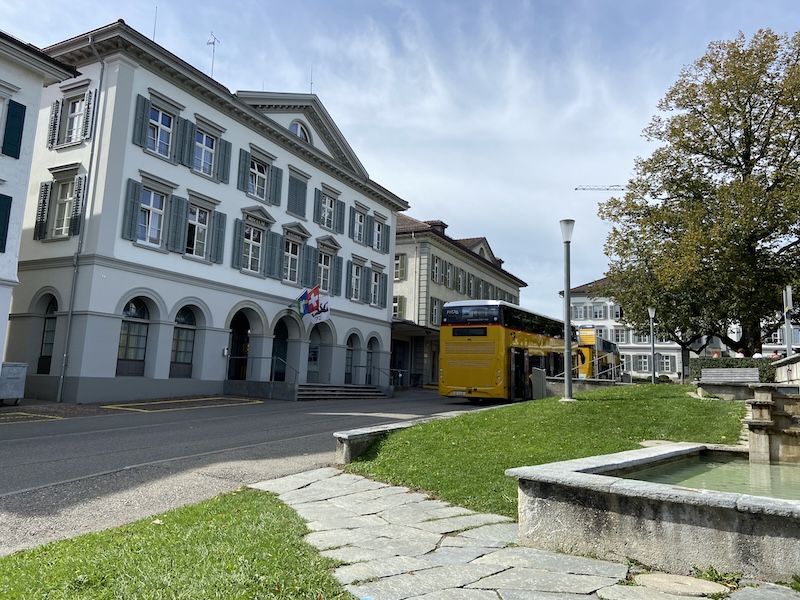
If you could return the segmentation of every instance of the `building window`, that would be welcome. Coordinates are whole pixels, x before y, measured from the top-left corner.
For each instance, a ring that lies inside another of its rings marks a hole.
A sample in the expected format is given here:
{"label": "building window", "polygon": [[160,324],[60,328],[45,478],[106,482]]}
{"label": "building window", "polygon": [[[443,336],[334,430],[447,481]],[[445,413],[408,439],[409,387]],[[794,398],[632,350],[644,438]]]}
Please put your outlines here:
{"label": "building window", "polygon": [[77,93],[73,92],[62,100],[52,103],[48,137],[48,147],[52,148],[59,145],[75,143],[88,138],[91,133],[91,112],[93,92],[84,90]]}
{"label": "building window", "polygon": [[193,349],[195,340],[195,316],[191,309],[187,307],[183,307],[178,312],[175,319],[175,326],[173,330],[173,337],[171,353],[170,377],[179,377],[188,378],[192,376]]}
{"label": "building window", "polygon": [[464,293],[465,289],[465,271],[462,269],[458,269],[457,274],[456,286],[459,293]]}
{"label": "building window", "polygon": [[379,251],[382,251],[384,247],[384,237],[385,224],[375,219],[374,223],[373,244],[373,248]]}
{"label": "building window", "polygon": [[399,319],[405,319],[405,312],[406,298],[403,296],[394,296],[392,306],[392,317]]}
{"label": "building window", "polygon": [[73,206],[75,198],[75,184],[74,180],[69,180],[57,183],[56,205],[52,233],[52,237],[68,236],[69,232]]}
{"label": "building window", "polygon": [[244,270],[256,273],[260,273],[262,268],[263,237],[264,230],[249,224],[245,223],[244,228],[243,253],[243,260],[242,267]]}
{"label": "building window", "polygon": [[361,283],[363,267],[361,265],[353,263],[351,269],[350,294],[350,298],[357,300],[361,298]]}
{"label": "building window", "polygon": [[628,354],[621,354],[621,363],[623,371],[630,372],[632,371],[632,356]]}
{"label": "building window", "polygon": [[333,260],[333,256],[325,252],[319,252],[318,260],[319,284],[321,292],[329,292],[331,288],[331,277]]}
{"label": "building window", "polygon": [[613,332],[614,337],[613,341],[618,344],[623,344],[627,342],[627,329],[623,328],[614,328],[614,334]]}
{"label": "building window", "polygon": [[597,327],[596,326],[595,331],[596,338],[601,339],[605,339],[606,337],[606,329],[602,327]]}
{"label": "building window", "polygon": [[206,253],[206,247],[208,236],[208,229],[210,213],[208,210],[194,205],[189,205],[188,218],[188,225],[185,254],[205,259]]}
{"label": "building window", "polygon": [[623,311],[621,307],[622,306],[616,305],[616,304],[612,306],[612,311],[613,319],[616,320],[620,320],[623,315]]}
{"label": "building window", "polygon": [[286,238],[284,246],[284,270],[283,279],[294,284],[299,282],[300,249],[301,244],[296,241]]}
{"label": "building window", "polygon": [[644,334],[634,333],[632,337],[633,343],[639,344],[648,343],[650,342],[649,334]]}
{"label": "building window", "polygon": [[289,129],[291,133],[308,143],[311,143],[311,137],[308,128],[302,123],[298,121],[293,121],[290,125]]}
{"label": "building window", "polygon": [[64,171],[54,170],[55,180],[41,183],[34,232],[34,239],[39,240],[51,238],[63,238],[79,233],[85,182],[85,175],[75,175],[75,169],[71,168]]}
{"label": "building window", "polygon": [[784,331],[782,327],[771,334],[768,339],[767,343],[772,344],[784,344]]}
{"label": "building window", "polygon": [[370,304],[374,306],[380,306],[380,287],[382,273],[373,270],[372,275],[370,300]]}
{"label": "building window", "polygon": [[363,243],[364,241],[365,230],[366,214],[359,211],[355,211],[354,215],[353,230],[353,239],[357,242]]}
{"label": "building window", "polygon": [[441,265],[441,260],[437,257],[433,257],[432,261],[431,272],[431,280],[435,283],[439,283],[441,275],[440,273]]}
{"label": "building window", "polygon": [[429,324],[434,325],[439,325],[441,316],[441,301],[436,298],[431,298],[430,305]]}
{"label": "building window", "polygon": [[602,320],[607,319],[608,311],[608,307],[604,304],[596,304],[592,306],[592,320]]}
{"label": "building window", "polygon": [[582,303],[578,305],[572,305],[572,318],[575,320],[582,320],[586,319],[586,312],[585,307]]}
{"label": "building window", "polygon": [[656,337],[656,343],[664,344],[666,343],[670,343],[670,339],[667,335],[662,333],[663,334],[657,334]]}
{"label": "building window", "polygon": [[147,130],[146,148],[166,158],[171,158],[171,148],[173,133],[173,125],[176,118],[171,114],[166,112],[155,106],[151,105]]}
{"label": "building window", "polygon": [[658,371],[665,373],[674,373],[677,371],[676,366],[676,357],[673,355],[666,355],[662,354],[659,358],[658,363]]}
{"label": "building window", "polygon": [[445,281],[445,287],[452,289],[453,287],[453,265],[447,262],[444,267]]}
{"label": "building window", "polygon": [[635,356],[635,361],[634,365],[635,367],[635,371],[642,372],[650,372],[650,355],[642,355],[640,354]]}
{"label": "building window", "polygon": [[123,319],[121,326],[118,348],[118,354],[116,374],[127,376],[140,376],[144,374],[144,370],[148,330],[149,311],[141,298],[137,297],[128,302],[123,310]]}
{"label": "building window", "polygon": [[407,254],[396,254],[394,262],[394,280],[397,281],[404,280],[406,277],[407,259]]}
{"label": "building window", "polygon": [[336,199],[325,194],[322,194],[320,208],[320,217],[319,224],[324,227],[330,230],[333,230],[335,221],[335,215]]}
{"label": "building window", "polygon": [[247,188],[247,192],[263,201],[267,201],[267,187],[269,168],[266,164],[254,158],[251,158]]}
{"label": "building window", "polygon": [[138,216],[137,241],[156,246],[160,246],[162,241],[162,234],[164,219],[164,213],[166,201],[166,195],[142,186],[140,205]]}
{"label": "building window", "polygon": [[197,128],[195,139],[195,146],[193,167],[194,171],[198,172],[211,177],[214,172],[214,160],[216,144],[216,138]]}
{"label": "building window", "polygon": [[470,274],[467,278],[467,295],[471,298],[475,297],[475,279],[474,275]]}

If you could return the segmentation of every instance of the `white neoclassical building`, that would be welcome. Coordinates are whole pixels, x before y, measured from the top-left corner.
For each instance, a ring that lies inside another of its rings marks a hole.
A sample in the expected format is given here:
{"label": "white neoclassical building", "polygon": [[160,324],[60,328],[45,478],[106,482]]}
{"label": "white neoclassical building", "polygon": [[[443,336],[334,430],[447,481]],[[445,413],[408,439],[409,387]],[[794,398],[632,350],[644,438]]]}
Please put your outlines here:
{"label": "white neoclassical building", "polygon": [[[80,75],[44,88],[38,122],[20,252],[19,285],[13,295],[8,336],[8,359],[29,363],[26,396],[70,402],[80,402],[235,393],[293,399],[300,383],[389,385],[392,279],[396,214],[409,205],[371,179],[316,95],[231,91],[120,21],[43,49],[51,57],[74,67]],[[317,286],[328,302],[327,321],[300,316],[296,298]]]}
{"label": "white neoclassical building", "polygon": [[[8,316],[13,290],[17,283],[18,255],[39,111],[43,87],[55,84],[75,76],[76,70],[54,59],[32,46],[5,33],[0,31],[0,319],[5,322]],[[5,348],[6,328],[1,327],[0,332],[0,348]]]}

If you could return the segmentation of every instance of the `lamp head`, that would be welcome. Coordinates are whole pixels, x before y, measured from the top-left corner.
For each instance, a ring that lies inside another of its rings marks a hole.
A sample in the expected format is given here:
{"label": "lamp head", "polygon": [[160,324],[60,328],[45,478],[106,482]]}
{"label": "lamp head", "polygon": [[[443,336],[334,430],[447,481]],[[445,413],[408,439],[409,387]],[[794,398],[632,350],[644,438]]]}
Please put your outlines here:
{"label": "lamp head", "polygon": [[565,219],[560,221],[560,223],[562,234],[562,238],[565,243],[570,242],[575,222],[573,219]]}
{"label": "lamp head", "polygon": [[655,307],[648,307],[648,312],[650,319],[653,319],[655,317],[656,309]]}

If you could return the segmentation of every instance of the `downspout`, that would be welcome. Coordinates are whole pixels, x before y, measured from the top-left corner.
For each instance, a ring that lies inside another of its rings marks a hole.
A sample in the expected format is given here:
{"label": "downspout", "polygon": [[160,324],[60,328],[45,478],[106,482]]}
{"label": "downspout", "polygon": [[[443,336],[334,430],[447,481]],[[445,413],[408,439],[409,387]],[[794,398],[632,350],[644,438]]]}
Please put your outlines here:
{"label": "downspout", "polygon": [[[63,402],[63,391],[68,360],[68,353],[71,337],[71,330],[75,307],[75,299],[79,270],[79,257],[82,252],[86,227],[86,217],[89,207],[88,203],[84,202],[82,207],[78,237],[77,248],[73,256],[72,265],[73,270],[72,275],[70,296],[68,305],[64,349],[61,364],[56,400],[59,403]],[[97,129],[99,111],[95,110],[92,116],[90,154],[87,169],[86,183],[84,187],[84,198],[91,198],[91,207],[95,206],[96,188],[93,184],[91,177],[95,163],[95,146],[101,134]],[[89,34],[88,42],[91,49],[100,65],[100,73],[97,90],[97,95],[103,94],[103,113],[105,116],[106,104],[106,96],[103,92],[103,85],[105,65],[94,44],[93,37]],[[95,97],[95,103],[99,106],[99,99]]]}

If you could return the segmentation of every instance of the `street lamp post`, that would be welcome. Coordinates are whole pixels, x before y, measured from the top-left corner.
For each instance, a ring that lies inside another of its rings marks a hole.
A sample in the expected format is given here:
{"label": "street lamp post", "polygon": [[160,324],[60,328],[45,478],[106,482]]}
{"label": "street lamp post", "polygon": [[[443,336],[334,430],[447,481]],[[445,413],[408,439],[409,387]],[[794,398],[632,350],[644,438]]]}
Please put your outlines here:
{"label": "street lamp post", "polygon": [[572,358],[571,354],[572,344],[572,331],[570,317],[571,304],[570,293],[570,243],[575,221],[571,219],[565,219],[560,221],[563,243],[564,241],[564,306],[563,310],[564,320],[564,373],[565,377],[564,392],[564,396],[561,401],[570,402],[575,400],[572,397]]}
{"label": "street lamp post", "polygon": [[650,329],[651,351],[651,368],[652,374],[651,379],[651,383],[656,384],[656,374],[655,351],[654,324],[654,319],[656,311],[656,307],[648,307],[648,311],[650,322]]}

